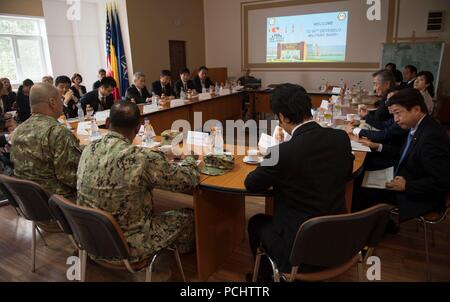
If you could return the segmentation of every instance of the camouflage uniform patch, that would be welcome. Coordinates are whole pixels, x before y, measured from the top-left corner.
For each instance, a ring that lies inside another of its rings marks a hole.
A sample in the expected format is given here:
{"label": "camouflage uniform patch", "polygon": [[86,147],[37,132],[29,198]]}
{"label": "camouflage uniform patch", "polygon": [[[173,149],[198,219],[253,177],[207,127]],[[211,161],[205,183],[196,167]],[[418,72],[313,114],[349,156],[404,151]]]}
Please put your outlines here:
{"label": "camouflage uniform patch", "polygon": [[92,143],[85,148],[81,157],[78,172],[78,204],[105,211],[111,213],[118,222],[132,250],[132,255],[136,261],[163,248],[176,243],[180,251],[185,252],[193,251],[195,243],[193,211],[189,209],[175,210],[157,215],[153,215],[153,200],[152,189],[157,188],[178,192],[186,192],[192,190],[199,182],[199,172],[195,160],[189,156],[181,164],[170,164],[165,156],[161,153],[152,151],[132,145],[130,141],[118,133],[110,131],[103,139]]}
{"label": "camouflage uniform patch", "polygon": [[234,157],[230,155],[222,154],[224,155],[209,155],[205,156],[204,161],[205,164],[201,172],[202,173],[206,175],[213,176],[218,176],[223,175],[230,171],[234,168]]}
{"label": "camouflage uniform patch", "polygon": [[65,126],[60,124],[55,118],[40,114],[33,114],[29,119],[18,127],[15,131],[12,140],[11,160],[14,165],[14,172],[16,177],[26,180],[33,181],[39,184],[51,194],[58,194],[72,200],[76,199],[77,168],[81,154],[81,148],[78,140]]}

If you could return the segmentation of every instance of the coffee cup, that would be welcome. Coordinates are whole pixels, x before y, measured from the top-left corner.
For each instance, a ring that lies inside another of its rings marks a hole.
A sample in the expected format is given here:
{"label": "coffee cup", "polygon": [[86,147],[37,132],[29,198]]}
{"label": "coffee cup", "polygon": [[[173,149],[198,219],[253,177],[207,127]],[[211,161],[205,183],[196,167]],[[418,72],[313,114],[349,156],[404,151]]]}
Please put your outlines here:
{"label": "coffee cup", "polygon": [[250,161],[254,161],[255,162],[259,160],[259,151],[257,150],[248,150],[248,158]]}

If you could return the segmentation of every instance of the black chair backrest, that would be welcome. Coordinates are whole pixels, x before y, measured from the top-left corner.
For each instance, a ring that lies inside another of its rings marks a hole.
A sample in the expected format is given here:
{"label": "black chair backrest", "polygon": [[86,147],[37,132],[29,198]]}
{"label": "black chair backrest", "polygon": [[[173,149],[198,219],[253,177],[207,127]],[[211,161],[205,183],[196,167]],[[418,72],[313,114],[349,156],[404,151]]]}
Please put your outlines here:
{"label": "black chair backrest", "polygon": [[22,180],[4,175],[0,175],[0,181],[11,205],[14,207],[19,208],[22,215],[27,219],[33,221],[49,221],[53,219],[48,203],[49,195],[41,186],[34,182]]}
{"label": "black chair backrest", "polygon": [[305,264],[323,267],[337,267],[349,261],[367,246],[371,248],[376,247],[382,239],[388,223],[392,206],[383,204],[352,214],[319,217],[308,220],[301,226],[298,232],[291,252],[290,261],[292,266],[298,266]]}
{"label": "black chair backrest", "polygon": [[52,195],[49,200],[49,204],[50,210],[53,216],[57,221],[60,227],[66,235],[73,235],[73,232],[68,221],[67,220],[57,202],[57,200],[62,199],[64,198],[56,195]]}
{"label": "black chair backrest", "polygon": [[109,214],[99,210],[78,206],[60,196],[55,195],[50,198],[51,207],[58,206],[65,219],[66,226],[69,226],[75,240],[81,248],[91,255],[104,259],[129,259],[130,256],[128,244],[124,236],[122,231],[114,218]]}

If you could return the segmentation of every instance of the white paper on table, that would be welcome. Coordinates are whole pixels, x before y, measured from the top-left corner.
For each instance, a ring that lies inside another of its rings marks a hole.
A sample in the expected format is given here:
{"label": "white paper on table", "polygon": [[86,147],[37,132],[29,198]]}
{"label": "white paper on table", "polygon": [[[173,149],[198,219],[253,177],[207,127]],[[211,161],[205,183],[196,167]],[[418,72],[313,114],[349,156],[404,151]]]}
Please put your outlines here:
{"label": "white paper on table", "polygon": [[209,135],[208,133],[192,131],[189,131],[187,137],[187,144],[191,145],[196,146],[202,147],[209,142]]}
{"label": "white paper on table", "polygon": [[14,119],[15,115],[16,117],[17,111],[10,111],[5,114],[7,114],[11,115]]}
{"label": "white paper on table", "polygon": [[221,97],[223,95],[227,95],[231,94],[231,90],[229,89],[221,89],[220,93]]}
{"label": "white paper on table", "polygon": [[185,101],[181,99],[175,99],[170,102],[170,107],[173,108],[175,107],[182,106],[185,104]]}
{"label": "white paper on table", "polygon": [[338,102],[339,100],[339,96],[338,95],[334,95],[331,97],[331,101],[334,102]]}
{"label": "white paper on table", "polygon": [[263,155],[266,155],[269,149],[270,148],[279,145],[279,142],[272,136],[262,133],[258,146],[260,151]]}
{"label": "white paper on table", "polygon": [[368,152],[368,153],[372,152],[370,148],[360,143],[355,141],[351,141],[352,150],[355,151]]}
{"label": "white paper on table", "polygon": [[237,86],[233,88],[236,90],[241,90],[245,88],[244,86]]}
{"label": "white paper on table", "polygon": [[363,180],[362,187],[366,188],[385,189],[386,189],[386,184],[394,179],[394,167],[391,167],[386,169],[377,171],[366,171],[365,175]]}
{"label": "white paper on table", "polygon": [[96,112],[95,115],[95,119],[96,119],[98,123],[105,123],[107,119],[110,115],[110,110],[106,110],[104,111]]}
{"label": "white paper on table", "polygon": [[91,122],[79,122],[77,128],[77,135],[90,135]]}
{"label": "white paper on table", "polygon": [[152,149],[160,146],[162,144],[158,142],[154,142],[154,140],[150,145],[147,146],[143,146],[142,143],[139,145],[139,147]]}
{"label": "white paper on table", "polygon": [[156,112],[159,110],[158,106],[150,105],[144,105],[143,108],[143,114],[147,114],[151,113]]}
{"label": "white paper on table", "polygon": [[199,96],[199,99],[200,101],[205,100],[211,99],[211,94],[209,93],[201,93],[197,96]]}
{"label": "white paper on table", "polygon": [[[287,142],[291,140],[292,136],[287,133],[284,129],[282,129],[284,136],[284,142]],[[277,126],[274,131],[272,136],[275,138],[276,138],[280,128],[282,127],[278,126]]]}
{"label": "white paper on table", "polygon": [[329,106],[329,101],[325,100],[322,100],[322,102],[320,108],[324,110],[328,110]]}
{"label": "white paper on table", "polygon": [[339,87],[335,87],[333,88],[331,93],[334,94],[341,94],[342,89]]}

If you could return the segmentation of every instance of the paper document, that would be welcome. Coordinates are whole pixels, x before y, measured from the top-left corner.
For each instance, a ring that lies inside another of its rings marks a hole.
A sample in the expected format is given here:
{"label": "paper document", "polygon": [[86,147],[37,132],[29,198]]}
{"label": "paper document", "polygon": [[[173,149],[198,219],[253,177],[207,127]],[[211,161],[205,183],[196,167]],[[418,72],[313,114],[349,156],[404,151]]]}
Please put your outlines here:
{"label": "paper document", "polygon": [[365,175],[363,180],[362,187],[366,188],[385,189],[386,189],[386,184],[394,179],[394,167],[391,167],[384,170],[374,171],[366,171]]}
{"label": "paper document", "polygon": [[77,135],[90,135],[91,123],[92,122],[79,122],[77,128]]}
{"label": "paper document", "polygon": [[352,151],[356,151],[367,152],[369,153],[372,152],[370,148],[360,143],[355,141],[351,141]]}

